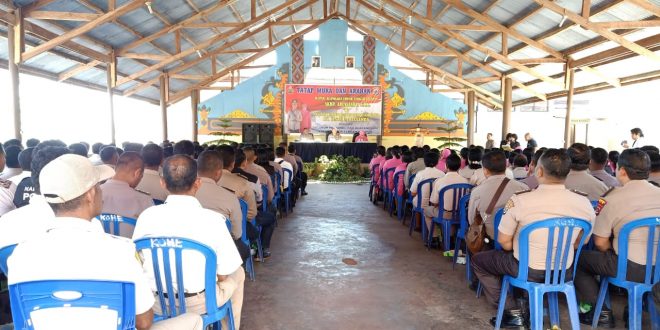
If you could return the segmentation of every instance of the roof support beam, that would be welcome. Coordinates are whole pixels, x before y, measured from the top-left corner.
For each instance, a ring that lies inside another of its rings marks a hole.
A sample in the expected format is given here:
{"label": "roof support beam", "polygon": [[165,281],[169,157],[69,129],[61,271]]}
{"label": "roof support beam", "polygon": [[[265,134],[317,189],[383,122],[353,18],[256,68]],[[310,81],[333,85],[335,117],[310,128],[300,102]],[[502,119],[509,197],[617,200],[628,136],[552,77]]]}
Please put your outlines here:
{"label": "roof support beam", "polygon": [[29,13],[29,18],[47,20],[53,20],[76,21],[91,21],[97,19],[101,16],[100,14],[88,13],[67,12],[47,11],[33,11]]}
{"label": "roof support beam", "polygon": [[553,2],[546,0],[533,0],[540,5],[557,13],[560,15],[564,15],[584,28],[594,32],[637,53],[640,55],[645,56],[656,61],[660,61],[660,56],[637,44],[628,40],[621,36],[606,29],[594,25],[585,18],[570,11],[565,8],[560,6]]}
{"label": "roof support beam", "polygon": [[581,13],[584,18],[588,20],[590,17],[591,4],[591,0],[582,0],[582,9]]}
{"label": "roof support beam", "polygon": [[94,20],[87,23],[75,29],[69,31],[49,41],[23,53],[23,61],[26,61],[44,52],[54,48],[71,39],[84,34],[96,27],[124,14],[136,9],[142,5],[143,5],[145,0],[134,0],[124,5],[107,13]]}
{"label": "roof support beam", "polygon": [[607,29],[636,29],[641,28],[656,27],[660,26],[660,20],[654,20],[632,21],[607,22],[603,22],[591,23],[597,27]]}

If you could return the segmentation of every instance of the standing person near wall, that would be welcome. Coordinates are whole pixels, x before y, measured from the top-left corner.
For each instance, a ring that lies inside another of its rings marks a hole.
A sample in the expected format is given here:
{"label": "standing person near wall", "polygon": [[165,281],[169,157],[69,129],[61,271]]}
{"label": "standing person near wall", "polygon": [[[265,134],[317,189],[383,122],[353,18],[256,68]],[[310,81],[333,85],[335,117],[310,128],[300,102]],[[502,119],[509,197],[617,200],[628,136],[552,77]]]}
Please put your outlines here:
{"label": "standing person near wall", "polygon": [[487,141],[485,145],[485,149],[487,150],[492,149],[495,147],[493,138],[493,134],[491,133],[487,133]]}

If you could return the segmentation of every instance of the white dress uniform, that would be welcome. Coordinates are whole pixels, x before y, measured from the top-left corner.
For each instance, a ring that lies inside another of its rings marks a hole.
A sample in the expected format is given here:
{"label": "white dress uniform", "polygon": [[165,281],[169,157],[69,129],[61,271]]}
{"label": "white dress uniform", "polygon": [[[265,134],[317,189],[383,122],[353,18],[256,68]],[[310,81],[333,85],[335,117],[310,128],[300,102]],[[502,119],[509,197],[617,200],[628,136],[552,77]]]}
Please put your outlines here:
{"label": "white dress uniform", "polygon": [[10,178],[9,181],[13,182],[17,187],[21,181],[26,178],[31,176],[31,171],[22,171],[21,173],[17,175]]}
{"label": "white dress uniform", "polygon": [[151,198],[157,200],[164,201],[170,193],[166,189],[161,186],[160,181],[160,176],[158,171],[153,170],[149,169],[145,169],[144,174],[142,179],[136,188],[138,190],[143,191],[150,194]]}
{"label": "white dress uniform", "polygon": [[0,179],[0,217],[9,212],[15,209],[15,205],[14,205],[13,201],[16,189],[16,185],[12,182],[4,179]]}
{"label": "white dress uniform", "polygon": [[4,179],[7,180],[13,177],[22,173],[22,169],[20,168],[12,168],[6,167],[4,171],[1,173],[0,174],[0,179]]}
{"label": "white dress uniform", "polygon": [[[275,162],[279,164],[282,168],[290,170],[292,174],[295,174],[294,169],[291,163],[288,162],[282,158],[275,158]],[[289,179],[289,175],[290,174],[282,172],[285,174],[282,177],[282,183],[283,189],[289,188],[288,187]]]}
{"label": "white dress uniform", "polygon": [[410,188],[411,193],[415,193],[417,194],[413,199],[413,207],[417,207],[417,200],[420,195],[420,193],[422,197],[421,207],[428,207],[429,203],[431,189],[429,187],[433,185],[428,185],[428,184],[424,186],[424,191],[420,192],[417,191],[419,183],[425,180],[433,178],[434,179],[445,177],[445,173],[438,169],[434,167],[426,167],[425,169],[417,173],[414,179]]}
{"label": "white dress uniform", "polygon": [[[147,237],[162,236],[180,237],[194,240],[206,245],[213,249],[217,256],[217,274],[229,276],[217,285],[217,301],[220,306],[231,298],[236,329],[239,328],[243,296],[244,272],[241,266],[242,260],[237,250],[234,242],[227,228],[225,217],[219,213],[204,208],[194,196],[176,195],[169,195],[165,204],[152,207],[144,211],[138,219],[133,236],[134,240]],[[191,251],[184,258],[183,268],[185,275],[184,281],[187,293],[198,293],[205,290],[204,276],[205,262],[203,256]],[[205,301],[203,293],[186,298],[187,311],[200,314],[205,312]],[[156,291],[154,271],[150,254],[143,254],[144,261],[143,265],[152,284],[152,290]],[[157,314],[160,307],[157,303],[154,308]]]}

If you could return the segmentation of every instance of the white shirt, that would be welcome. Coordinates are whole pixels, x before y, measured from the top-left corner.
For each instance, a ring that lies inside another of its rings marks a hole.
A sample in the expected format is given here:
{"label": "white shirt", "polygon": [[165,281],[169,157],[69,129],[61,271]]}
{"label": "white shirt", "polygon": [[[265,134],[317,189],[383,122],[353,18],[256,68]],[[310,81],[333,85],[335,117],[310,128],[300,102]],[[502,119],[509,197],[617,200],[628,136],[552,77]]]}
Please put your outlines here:
{"label": "white shirt", "polygon": [[9,181],[13,182],[16,186],[18,186],[20,182],[24,179],[28,177],[31,177],[31,171],[22,171],[21,173],[10,178],[9,177]]}
{"label": "white shirt", "polygon": [[[441,178],[445,176],[445,173],[434,167],[427,167],[417,173],[410,188],[410,191],[417,194],[413,199],[413,206],[417,208],[417,199],[420,193],[417,192],[418,186],[419,183],[427,179],[436,178]],[[422,198],[422,202],[421,206],[425,207],[429,205],[430,192],[430,188],[433,184],[424,186],[424,191],[421,192]]]}
{"label": "white shirt", "polygon": [[[4,179],[0,179],[0,217],[9,212],[15,209],[15,206],[13,202],[14,197],[17,186],[13,182]],[[4,233],[1,234],[4,235]]]}
{"label": "white shirt", "polygon": [[22,170],[21,168],[12,168],[6,167],[4,171],[0,174],[0,179],[7,179],[7,180],[17,175],[21,174]]}
{"label": "white shirt", "polygon": [[527,177],[528,176],[528,172],[526,168],[524,167],[517,167],[512,170],[512,174],[514,178],[514,179],[518,180],[519,179],[523,179]]}
{"label": "white shirt", "polygon": [[93,155],[89,156],[89,159],[95,167],[97,165],[102,165],[103,163],[99,154],[91,154]]}
{"label": "white shirt", "polygon": [[[133,241],[145,237],[163,236],[187,238],[209,246],[217,255],[217,275],[229,275],[236,271],[242,264],[242,260],[237,250],[234,242],[226,226],[226,219],[222,214],[204,208],[194,196],[174,195],[169,195],[165,204],[151,207],[143,212],[138,219],[133,236]],[[184,280],[186,291],[190,293],[200,292],[205,289],[204,275],[205,267],[205,260],[202,255],[193,251],[184,251],[183,266],[185,276]],[[143,265],[152,283],[152,289],[156,291],[155,280],[150,253],[143,253]]]}
{"label": "white shirt", "polygon": [[[443,188],[449,185],[456,184],[468,184],[468,180],[462,176],[457,172],[447,172],[447,174],[443,177],[436,179],[433,184],[433,188],[430,199],[430,202],[439,205],[439,191]],[[452,211],[453,205],[453,193],[450,191],[446,191],[444,198],[444,210],[448,211]]]}
{"label": "white shirt", "polygon": [[[76,218],[56,218],[47,232],[17,246],[8,260],[9,275],[8,283],[12,284],[30,281],[53,279],[81,279],[119,281],[131,282],[135,284],[136,315],[150,311],[154,303],[154,297],[149,285],[148,279],[143,272],[139,262],[135,256],[135,245],[129,240],[105,234],[99,227],[88,221]],[[32,313],[36,327],[40,323],[39,329],[89,329],[92,323],[94,329],[116,329],[116,313],[101,309],[87,310],[58,308]],[[115,327],[102,327],[105,323]]]}
{"label": "white shirt", "polygon": [[[292,174],[293,172],[293,165],[282,158],[275,158],[275,162],[279,164],[280,164],[281,167],[290,170]],[[282,184],[284,189],[288,188],[289,178],[289,174],[285,172],[284,173],[282,180]]]}
{"label": "white shirt", "polygon": [[138,190],[143,191],[150,194],[151,198],[157,200],[164,201],[170,193],[166,189],[161,186],[160,181],[160,176],[158,171],[153,170],[149,169],[145,169],[144,174],[142,179],[136,188]]}
{"label": "white shirt", "polygon": [[[23,242],[33,237],[44,233],[53,226],[53,222],[55,218],[54,212],[42,195],[34,194],[30,199],[29,204],[23,207],[14,210],[0,217],[0,248]],[[95,218],[91,223],[103,232],[103,228],[99,220]]]}
{"label": "white shirt", "polygon": [[645,146],[646,145],[644,140],[645,139],[641,137],[636,140],[634,140],[632,146],[631,144],[631,148],[640,148]]}

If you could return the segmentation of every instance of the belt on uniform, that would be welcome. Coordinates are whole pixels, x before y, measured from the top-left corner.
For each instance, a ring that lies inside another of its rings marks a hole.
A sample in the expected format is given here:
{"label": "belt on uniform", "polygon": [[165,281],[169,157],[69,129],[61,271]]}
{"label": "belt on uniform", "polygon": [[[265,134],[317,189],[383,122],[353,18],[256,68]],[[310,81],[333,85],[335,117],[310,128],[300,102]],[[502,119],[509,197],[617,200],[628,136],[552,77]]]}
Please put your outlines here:
{"label": "belt on uniform", "polygon": [[[205,290],[202,290],[202,291],[194,293],[191,293],[185,292],[184,295],[185,298],[188,298],[196,296],[205,292]],[[163,293],[164,298],[168,298],[168,293]],[[178,294],[179,293],[175,294],[175,298],[178,298]]]}

